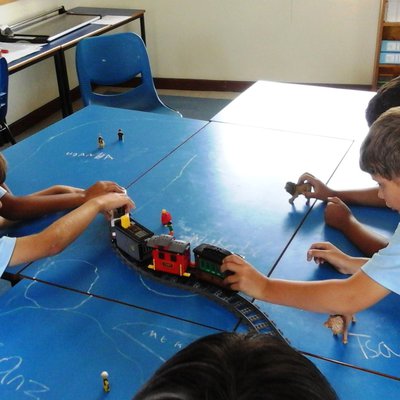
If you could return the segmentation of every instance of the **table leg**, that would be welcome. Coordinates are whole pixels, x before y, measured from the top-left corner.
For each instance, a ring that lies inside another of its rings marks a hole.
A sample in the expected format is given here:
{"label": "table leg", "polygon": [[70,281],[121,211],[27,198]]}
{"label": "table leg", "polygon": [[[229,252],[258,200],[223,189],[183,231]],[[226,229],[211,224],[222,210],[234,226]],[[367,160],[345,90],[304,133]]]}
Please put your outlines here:
{"label": "table leg", "polygon": [[146,44],[146,40],[145,25],[144,15],[143,14],[140,18],[140,24],[141,36],[144,43]]}
{"label": "table leg", "polygon": [[54,57],[56,73],[61,105],[62,114],[63,118],[64,118],[73,113],[72,102],[70,96],[70,91],[66,64],[64,50],[60,50],[55,53]]}

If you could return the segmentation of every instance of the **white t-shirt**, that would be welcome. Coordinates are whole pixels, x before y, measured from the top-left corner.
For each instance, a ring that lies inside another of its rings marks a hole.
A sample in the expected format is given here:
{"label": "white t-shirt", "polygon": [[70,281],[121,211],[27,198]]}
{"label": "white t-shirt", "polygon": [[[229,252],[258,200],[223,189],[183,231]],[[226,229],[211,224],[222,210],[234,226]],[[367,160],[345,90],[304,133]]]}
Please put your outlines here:
{"label": "white t-shirt", "polygon": [[[17,238],[12,238],[5,236],[0,238],[0,277],[8,266],[9,262],[15,247],[16,239]],[[4,188],[0,186],[0,198],[4,196],[7,192]]]}
{"label": "white t-shirt", "polygon": [[363,265],[362,270],[372,279],[389,290],[400,295],[400,224],[399,224],[387,247],[381,250],[372,257],[367,263]]}

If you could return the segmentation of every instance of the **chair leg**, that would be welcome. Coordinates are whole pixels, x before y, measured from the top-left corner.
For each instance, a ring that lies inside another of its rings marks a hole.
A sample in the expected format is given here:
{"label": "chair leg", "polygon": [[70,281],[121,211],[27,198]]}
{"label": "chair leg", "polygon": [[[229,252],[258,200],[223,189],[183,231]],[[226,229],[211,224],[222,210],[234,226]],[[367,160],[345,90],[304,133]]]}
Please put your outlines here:
{"label": "chair leg", "polygon": [[5,121],[2,121],[0,124],[0,132],[5,135],[6,142],[5,140],[4,143],[10,142],[12,145],[16,144],[16,141],[9,127]]}

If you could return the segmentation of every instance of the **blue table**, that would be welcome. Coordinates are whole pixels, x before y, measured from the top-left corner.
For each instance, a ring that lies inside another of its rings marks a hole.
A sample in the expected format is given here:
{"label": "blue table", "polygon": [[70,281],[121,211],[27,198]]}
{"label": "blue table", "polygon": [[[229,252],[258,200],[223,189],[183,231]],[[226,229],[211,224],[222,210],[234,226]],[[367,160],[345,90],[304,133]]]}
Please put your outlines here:
{"label": "blue table", "polygon": [[[162,226],[160,220],[161,209],[166,208],[172,213],[176,238],[191,242],[193,247],[203,242],[213,243],[245,255],[250,261],[264,264],[264,273],[269,270],[279,257],[309,210],[302,198],[298,200],[299,210],[287,203],[289,196],[283,188],[286,176],[294,176],[296,168],[324,163],[325,175],[329,176],[352,143],[343,139],[321,138],[316,139],[306,135],[292,134],[217,124],[209,124],[128,188],[128,192],[138,205],[133,217],[156,233],[166,233],[167,229]],[[221,329],[232,328],[238,321],[203,298],[202,312],[192,312],[174,305],[174,297],[188,296],[191,302],[200,301],[197,296],[177,293],[176,289],[166,288],[147,280],[143,283],[140,277],[120,266],[117,274],[115,268],[118,263],[107,241],[107,227],[99,221],[99,226],[94,225],[58,257],[33,263],[23,271],[23,275],[79,290],[86,290],[80,286],[82,279],[82,261],[89,262],[92,268],[98,267],[99,280],[92,293],[167,313],[204,324],[209,323]],[[316,154],[323,143],[331,148],[330,156],[314,156],[311,161],[305,161],[303,155],[305,149]],[[278,156],[277,150],[290,141],[293,147]],[[166,298],[161,301],[159,296],[148,296],[149,290]],[[269,209],[277,209],[272,216]],[[73,260],[66,263],[57,260]],[[254,238],[263,238],[254,243]]]}
{"label": "blue table", "polygon": [[[37,398],[42,399],[129,399],[161,364],[179,350],[198,338],[210,334],[217,332],[213,329],[148,311],[82,294],[33,281],[25,281],[19,283],[0,298],[0,398],[9,399]],[[110,393],[104,393],[100,373],[104,370],[108,371],[111,389]]]}
{"label": "blue table", "polygon": [[354,400],[374,399],[397,400],[400,386],[400,382],[386,377],[333,362],[313,357],[308,357],[320,370],[328,379],[331,384],[335,389],[340,399],[345,400],[349,399]]}
{"label": "blue table", "polygon": [[[99,179],[113,179],[125,185],[138,206],[131,216],[157,234],[169,232],[160,222],[161,208],[171,211],[176,238],[191,241],[192,247],[204,242],[220,245],[244,256],[265,274],[290,279],[324,279],[341,276],[328,266],[317,267],[306,261],[306,251],[313,241],[330,240],[348,252],[359,254],[341,235],[324,225],[322,202],[308,203],[300,196],[292,206],[288,203],[289,195],[284,189],[286,181],[295,181],[300,173],[308,170],[337,188],[342,180],[351,187],[366,178],[357,169],[358,146],[362,137],[360,128],[350,140],[338,135],[316,134],[315,128],[323,125],[312,123],[308,130],[287,131],[287,120],[282,120],[283,130],[218,122],[208,123],[128,111],[89,107],[45,130],[29,141],[20,143],[5,152],[11,167],[8,182],[13,189],[22,193],[60,182],[84,187]],[[25,280],[10,290],[7,296],[0,299],[0,318],[20,317],[16,322],[24,342],[31,333],[20,324],[25,320],[40,332],[40,341],[52,336],[53,325],[44,330],[47,320],[39,318],[41,329],[30,315],[39,312],[63,314],[60,322],[62,339],[68,344],[76,326],[74,321],[63,323],[65,315],[86,319],[77,323],[79,329],[88,331],[78,335],[79,344],[87,345],[89,334],[100,327],[113,339],[121,335],[133,341],[126,347],[136,353],[139,332],[129,330],[138,321],[162,320],[163,334],[178,329],[183,336],[187,331],[195,337],[221,330],[242,332],[247,329],[233,314],[201,296],[157,282],[132,270],[117,257],[111,246],[107,222],[99,215],[82,236],[60,255],[35,262],[18,273]],[[326,375],[343,399],[363,399],[367,390],[369,398],[392,398],[398,387],[399,373],[398,325],[395,316],[398,309],[398,297],[390,296],[381,303],[358,315],[358,321],[351,331],[349,343],[345,346],[321,325],[327,316],[256,302],[274,321],[293,346],[304,352]],[[103,359],[96,363],[96,374],[82,360],[77,369],[88,376],[91,397],[102,398],[99,370],[125,370],[124,363],[114,359],[115,350],[113,341]],[[381,233],[390,234],[399,220],[397,214],[383,209],[354,208],[355,214],[371,226],[379,227]],[[52,374],[48,381],[43,379],[41,363],[37,370],[29,364],[20,374],[50,387],[58,378]],[[0,329],[0,349],[15,348],[20,336],[10,337]],[[50,222],[52,218],[43,218],[16,231],[25,234]],[[97,138],[100,129],[106,141],[105,155],[98,159]],[[147,343],[138,353],[138,361],[147,357],[146,351],[159,353],[158,343],[152,347]],[[140,373],[145,380],[161,361],[159,357],[157,362],[144,366]],[[52,361],[55,371],[65,357],[67,366],[74,355],[61,353],[59,359]],[[29,361],[45,350],[40,346],[30,354],[20,353]],[[118,143],[116,133],[119,127],[125,131],[125,143]],[[33,184],[28,188],[20,179],[23,172]],[[71,297],[78,298],[68,306],[57,304]],[[133,394],[138,387],[135,382],[124,390]],[[128,308],[134,315],[131,319],[119,313]],[[110,382],[119,388],[127,378],[124,374],[120,381]],[[30,288],[38,288],[39,295],[31,294]],[[0,390],[9,390],[11,386],[0,385]],[[95,353],[97,349],[90,347],[84,351]],[[85,311],[90,305],[99,311]],[[79,346],[71,344],[72,354]]]}
{"label": "blue table", "polygon": [[[356,315],[357,321],[350,329],[349,340],[347,346],[341,342],[341,338],[332,338],[332,332],[323,326],[326,315],[260,302],[256,302],[270,317],[274,321],[294,347],[305,352],[381,373],[400,378],[400,324],[396,314],[400,304],[399,296],[392,294],[376,305]],[[312,262],[306,262],[306,252],[311,244],[318,241],[330,241],[344,251],[356,256],[361,255],[342,235],[330,228],[325,226],[323,218],[323,205],[320,204],[314,208],[288,248],[272,273],[271,277],[280,279],[301,280],[307,281],[329,279],[342,279],[348,277],[337,272],[329,265],[318,266]],[[373,227],[379,220],[381,228],[380,233],[390,235],[391,231],[395,229],[399,220],[399,215],[389,210],[359,209],[354,209],[356,215]]]}
{"label": "blue table", "polygon": [[[263,263],[263,272],[267,273],[279,257],[310,209],[303,198],[299,198],[293,207],[288,202],[290,195],[284,190],[285,182],[298,174],[298,170],[305,170],[318,167],[327,180],[353,142],[346,140],[290,133],[229,125],[210,123],[173,153],[127,189],[138,207],[132,216],[155,233],[166,233],[167,229],[162,227],[160,221],[161,210],[165,208],[172,213],[176,238],[191,242],[194,247],[203,242],[210,242],[244,255],[250,262]],[[322,146],[329,146],[331,152],[323,154],[317,150]],[[309,158],[303,157],[306,152],[314,155]],[[278,151],[286,146],[284,153]]]}
{"label": "blue table", "polygon": [[[156,165],[204,126],[207,122],[196,120],[182,119],[169,116],[98,106],[88,106],[81,110],[19,143],[17,147],[13,146],[6,149],[4,153],[9,165],[7,183],[15,195],[24,195],[59,183],[86,188],[99,180],[113,180],[126,187]],[[48,219],[42,218],[9,231],[10,235],[22,236],[40,230],[59,215],[54,215]],[[97,148],[97,139],[100,133],[104,137],[106,144],[103,150]],[[119,127],[124,131],[124,141],[120,142],[117,135]],[[9,272],[17,270],[13,267]]]}

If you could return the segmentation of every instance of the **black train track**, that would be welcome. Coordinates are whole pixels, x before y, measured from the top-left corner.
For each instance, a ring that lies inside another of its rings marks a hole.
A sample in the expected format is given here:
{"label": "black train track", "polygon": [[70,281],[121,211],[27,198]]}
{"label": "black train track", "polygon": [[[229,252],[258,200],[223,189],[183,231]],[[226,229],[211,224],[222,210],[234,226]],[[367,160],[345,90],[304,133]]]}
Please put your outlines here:
{"label": "black train track", "polygon": [[250,331],[276,336],[287,342],[286,340],[278,329],[265,313],[260,310],[257,306],[237,292],[222,288],[212,284],[198,280],[192,275],[188,278],[156,271],[150,270],[145,266],[141,266],[116,246],[115,242],[113,242],[114,250],[122,261],[130,268],[145,276],[168,285],[186,290],[202,295],[215,302],[227,309],[242,320]]}

